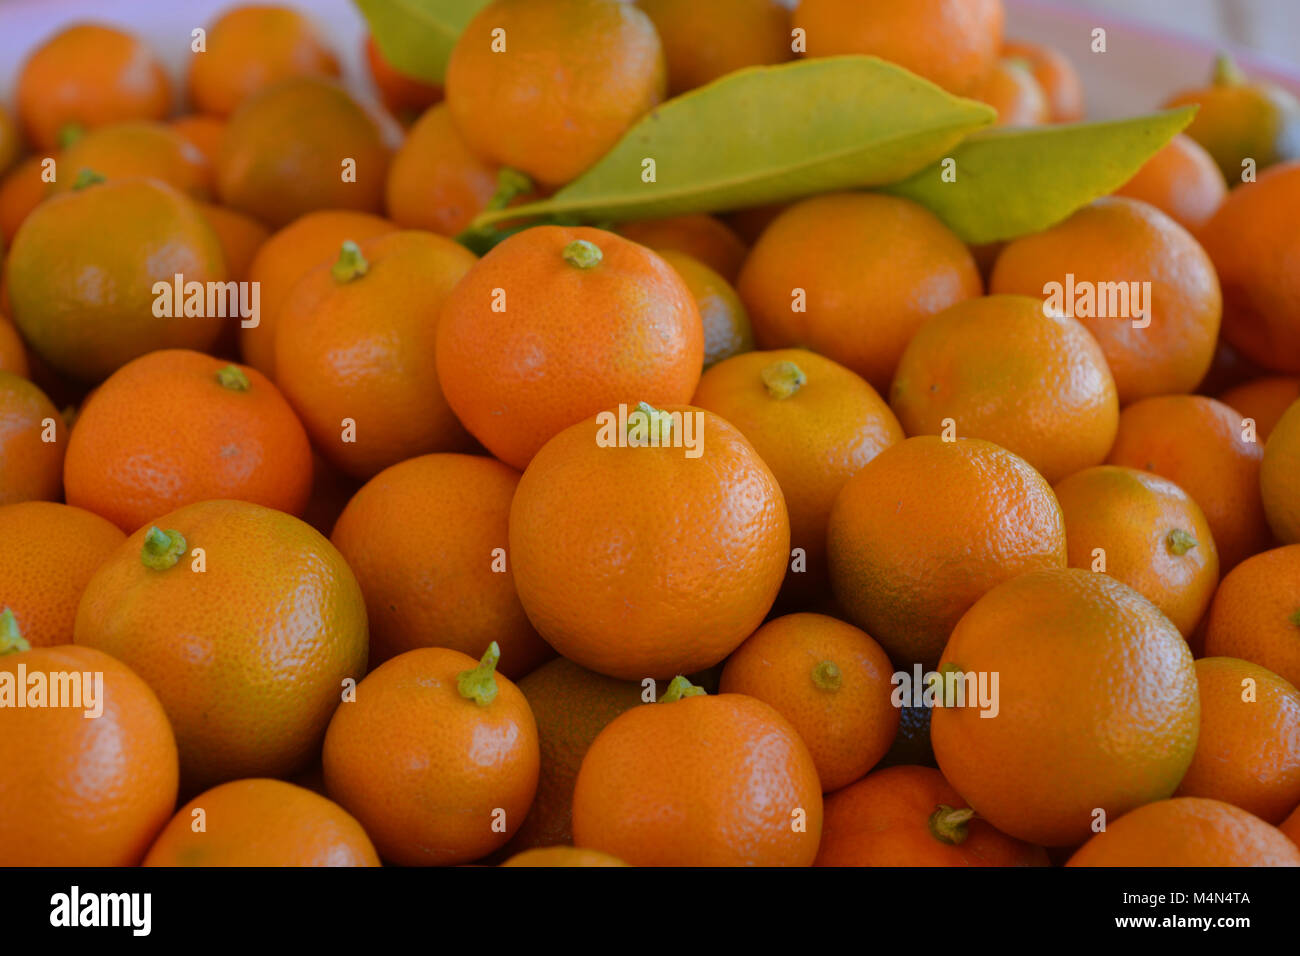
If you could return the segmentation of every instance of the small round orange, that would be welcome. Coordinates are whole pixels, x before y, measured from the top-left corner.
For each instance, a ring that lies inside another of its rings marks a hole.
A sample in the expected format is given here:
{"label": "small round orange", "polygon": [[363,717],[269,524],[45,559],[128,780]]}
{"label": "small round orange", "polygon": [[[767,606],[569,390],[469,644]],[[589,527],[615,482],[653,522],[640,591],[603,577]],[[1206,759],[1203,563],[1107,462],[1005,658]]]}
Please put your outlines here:
{"label": "small round orange", "polygon": [[228,9],[207,27],[204,50],[192,52],[187,77],[187,92],[194,107],[200,112],[224,117],[231,114],[252,95],[280,80],[296,76],[338,77],[340,70],[338,61],[310,20],[302,14],[286,6],[250,4]]}
{"label": "small round orange", "polygon": [[934,666],[954,626],[972,604],[995,585],[1029,571],[1066,566],[1065,522],[1049,484],[1020,457],[979,438],[946,441],[934,436],[912,437],[881,452],[845,483],[834,502],[828,522],[827,547],[832,588],[849,619],[881,643],[899,666],[916,662]]}
{"label": "small round orange", "polygon": [[996,295],[963,301],[928,319],[907,345],[896,371],[890,393],[891,406],[908,435],[943,434],[951,420],[958,435],[989,440],[1024,458],[1050,482],[1103,461],[1115,438],[1120,416],[1115,384],[1099,344],[1079,321],[1044,309],[1042,300],[1026,296]]}
{"label": "small round orange", "polygon": [[244,361],[274,380],[274,340],[279,314],[297,282],[315,267],[336,261],[343,242],[349,240],[357,243],[398,229],[394,223],[373,214],[339,209],[308,213],[271,235],[258,249],[248,267],[247,280],[256,284],[260,295],[258,325],[239,329],[239,344]]}
{"label": "small round orange", "polygon": [[385,186],[385,206],[392,221],[405,228],[424,229],[452,238],[466,229],[474,217],[485,209],[497,190],[497,168],[474,155],[464,143],[455,127],[445,103],[429,108],[412,126],[393,159]]}
{"label": "small round orange", "polygon": [[1228,571],[1249,556],[1267,548],[1271,541],[1260,493],[1260,472],[1263,449],[1258,442],[1246,440],[1241,415],[1221,402],[1203,396],[1169,395],[1145,399],[1122,410],[1118,433],[1106,463],[1145,470],[1171,480],[1188,493],[1204,513],[1218,549],[1221,569]]}
{"label": "small round orange", "polygon": [[759,347],[765,349],[799,346],[823,354],[863,376],[877,391],[886,392],[908,341],[930,315],[982,293],[982,282],[968,248],[932,213],[909,200],[871,193],[843,193],[813,197],[790,206],[769,225],[749,252],[736,287],[750,314]]}
{"label": "small round orange", "polygon": [[1112,820],[1141,804],[1170,797],[1193,759],[1200,715],[1192,653],[1178,631],[1156,607],[1130,587],[1108,576],[1069,567],[1022,574],[989,591],[961,618],[944,649],[939,670],[947,682],[968,688],[978,679],[990,690],[997,674],[997,691],[976,702],[967,689],[964,704],[948,699],[932,712],[931,737],[940,770],[980,816],[1008,835],[1044,846],[1074,846],[1088,837],[1098,807]]}
{"label": "small round orange", "polygon": [[136,36],[113,27],[91,23],[78,23],[66,28],[44,42],[29,55],[18,74],[16,96],[18,114],[28,142],[38,150],[48,151],[60,144],[60,138],[68,128],[89,129],[131,119],[161,120],[171,107],[171,89],[166,71],[147,45]]}
{"label": "small round orange", "polygon": [[637,866],[808,866],[814,861],[821,833],[823,800],[813,758],[793,727],[767,703],[741,694],[708,695],[679,676],[657,702],[633,708],[613,720],[593,742],[584,759],[576,782],[573,805],[574,845],[601,850]]}
{"label": "small round orange", "polygon": [[863,777],[888,751],[898,729],[899,711],[891,701],[893,667],[886,653],[868,634],[849,624],[820,614],[800,613],[776,618],[763,625],[727,658],[718,687],[721,694],[744,694],[766,702],[791,723],[811,751],[823,792],[835,791]]}
{"label": "small round orange", "polygon": [[355,477],[366,479],[403,460],[432,452],[468,450],[471,441],[442,394],[435,354],[440,308],[453,288],[476,262],[472,253],[450,239],[426,232],[400,231],[357,243],[345,242],[334,265],[320,265],[294,286],[276,320],[275,380],[300,416],[314,444],[329,461]]}
{"label": "small round orange", "polygon": [[183,788],[189,794],[223,781],[252,776],[287,776],[304,767],[318,753],[327,725],[349,682],[360,680],[366,667],[367,637],[364,598],[343,558],[324,537],[295,517],[247,502],[216,500],[187,505],[134,532],[97,571],[83,593],[74,628],[75,644],[109,652],[137,672],[158,695],[177,735]]}
{"label": "small round orange", "polygon": [[1104,572],[1135,589],[1163,612],[1186,638],[1190,637],[1207,610],[1220,578],[1217,548],[1203,511],[1176,483],[1137,468],[1103,465],[1078,471],[1057,483],[1053,489],[1064,514],[1069,567]]}
{"label": "small round orange", "polygon": [[691,255],[673,249],[655,248],[661,258],[674,268],[692,294],[701,317],[704,340],[703,369],[707,369],[721,361],[734,355],[754,350],[752,327],[746,310],[734,288],[724,277]]}
{"label": "small round orange", "polygon": [[445,79],[446,100],[459,131],[472,151],[489,161],[520,170],[544,186],[557,187],[575,178],[611,149],[629,127],[665,97],[666,75],[662,44],[651,20],[632,4],[609,0],[496,0],[482,8],[465,27],[452,50]]}
{"label": "small round orange", "polygon": [[[380,866],[379,857],[361,825],[338,805],[312,791],[278,779],[256,778],[228,782],[207,790],[179,809],[152,845],[141,865],[148,867],[311,867]],[[204,829],[195,831],[196,813],[201,811]]]}
{"label": "small round orange", "polygon": [[[25,649],[11,624],[0,614],[0,671],[11,685],[19,680],[18,668],[25,668],[27,676],[84,673],[102,675],[98,704],[88,707],[0,707],[0,714],[0,796],[0,857],[7,866],[135,866],[174,810],[178,783],[177,749],[168,720],[154,692],[122,662],[91,648],[68,646]],[[84,715],[102,707],[102,712],[91,720]]]}
{"label": "small round orange", "polygon": [[455,650],[425,647],[401,654],[372,671],[357,688],[356,700],[340,705],[325,737],[323,764],[327,793],[361,821],[385,861],[406,866],[449,865],[477,860],[504,844],[524,821],[537,785],[539,755],[536,725],[525,698],[514,684],[494,671],[499,654],[493,644],[479,662]]}
{"label": "small round orange", "polygon": [[977,815],[936,768],[906,765],[879,769],[858,782],[826,798],[822,842],[814,865],[844,867],[891,867],[1047,866],[1049,858],[1043,849],[1005,835]]}
{"label": "small round orange", "polygon": [[565,428],[619,403],[682,404],[688,402],[699,380],[703,359],[703,328],[694,297],[677,273],[653,251],[607,231],[585,227],[536,226],[511,236],[478,261],[447,296],[437,326],[437,372],[449,405],[466,428],[496,457],[521,470],[548,440]]}
{"label": "small round orange", "polygon": [[633,241],[658,250],[674,250],[691,256],[715,271],[730,283],[735,283],[749,248],[731,228],[716,217],[702,214],[692,214],[657,219],[632,221],[619,224],[617,229],[620,234]]}
{"label": "small round orange", "polygon": [[1216,592],[1207,617],[1205,651],[1208,656],[1227,656],[1247,660],[1270,670],[1296,686],[1300,686],[1300,545],[1289,545],[1259,553],[1242,562],[1225,577]]}
{"label": "small round orange", "polygon": [[34,647],[71,644],[77,606],[85,587],[96,570],[125,540],[125,534],[105,519],[82,509],[49,501],[28,501],[0,506],[0,539],[6,543],[0,555],[0,606],[11,610],[24,638]]}
{"label": "small round orange", "polygon": [[826,530],[833,503],[842,486],[880,452],[904,439],[903,431],[892,411],[870,385],[852,372],[829,359],[800,348],[744,353],[718,364],[703,375],[693,402],[725,419],[744,435],[779,481],[789,514],[792,548],[803,549],[803,563],[787,575],[787,586],[802,594],[826,589]]}
{"label": "small round orange", "polygon": [[1185,134],[1177,134],[1168,143],[1149,158],[1132,178],[1113,194],[1145,201],[1164,212],[1193,234],[1199,234],[1227,197],[1228,189],[1222,173],[1208,152],[1194,140]]}
{"label": "small round orange", "polygon": [[1047,97],[1051,122],[1070,123],[1084,119],[1084,98],[1082,85],[1076,69],[1068,57],[1055,47],[1045,44],[1008,40],[1003,43],[1001,57],[1020,60],[1027,64],[1032,74]]}
{"label": "small round orange", "polygon": [[[1078,318],[1099,341],[1114,377],[1121,407],[1148,396],[1192,391],[1208,371],[1218,335],[1223,300],[1211,260],[1190,233],[1152,205],[1125,197],[1107,197],[1096,200],[1047,230],[1013,240],[1000,252],[990,280],[990,291],[1061,300],[1059,310]],[[1148,287],[1151,301],[1142,301],[1146,316],[1129,295],[1144,297]],[[1074,302],[1065,301],[1070,282],[1073,275]],[[1061,287],[1059,297],[1048,293],[1051,282]],[[1087,314],[1100,312],[1104,297],[1106,316]]]}
{"label": "small round orange", "polygon": [[1194,867],[1300,866],[1300,848],[1287,839],[1285,834],[1246,811],[1218,800],[1195,797],[1181,797],[1147,804],[1109,823],[1106,830],[1093,836],[1066,863],[1071,867]]}
{"label": "small round orange", "polygon": [[200,151],[207,160],[214,173],[220,152],[221,144],[226,128],[226,119],[203,114],[186,114],[169,120],[169,125],[188,142]]}
{"label": "small round orange", "polygon": [[993,107],[997,113],[997,126],[1033,126],[1045,124],[1051,119],[1051,108],[1047,96],[1028,65],[1017,59],[1002,58],[998,60],[982,87],[978,90],[977,98]]}
{"label": "small round orange", "polygon": [[368,70],[384,104],[397,119],[405,124],[411,123],[429,108],[443,99],[443,90],[441,86],[410,77],[393,67],[384,56],[372,34],[367,32],[364,42],[364,54]]}
{"label": "small round orange", "polygon": [[[644,403],[621,416],[611,410],[563,430],[543,447],[524,473],[512,502],[509,534],[516,586],[527,614],[544,638],[564,656],[599,673],[631,680],[691,673],[716,665],[756,629],[770,609],[783,580],[789,552],[789,522],[777,480],[739,431],[715,414],[687,406],[648,407]],[[670,502],[672,507],[647,506],[648,502]]]}
{"label": "small round orange", "polygon": [[628,865],[612,855],[597,850],[581,849],[567,846],[548,846],[526,850],[511,857],[499,865],[510,867],[624,867]]}
{"label": "small round orange", "polygon": [[1219,400],[1240,413],[1243,418],[1254,419],[1258,440],[1266,442],[1277,423],[1292,403],[1300,399],[1300,377],[1274,376],[1254,379],[1234,386],[1218,395]]}
{"label": "small round orange", "polygon": [[742,68],[781,63],[793,58],[789,5],[778,0],[714,0],[706,4],[693,0],[636,0],[636,4],[652,21],[662,41],[667,67],[668,95],[677,96]]}
{"label": "small round orange", "polygon": [[210,198],[214,175],[212,164],[202,152],[172,126],[159,122],[137,120],[108,125],[90,131],[62,151],[58,159],[59,174],[50,191],[53,195],[73,191],[83,171],[89,170],[109,180],[143,177],[159,180],[196,199]]}
{"label": "small round orange", "polygon": [[256,370],[193,351],[161,350],[127,363],[98,388],[80,409],[64,464],[64,483],[69,503],[105,517],[127,533],[166,513],[195,502],[222,498],[249,501],[296,515],[304,509],[311,487],[311,451],[305,430],[277,388]]}
{"label": "small round orange", "polygon": [[1272,824],[1279,824],[1300,800],[1300,690],[1266,668],[1235,657],[1206,657],[1195,662],[1201,709],[1201,726],[1195,756],[1175,795],[1219,799],[1245,810]]}
{"label": "small round orange", "polygon": [[494,640],[501,649],[503,674],[517,680],[554,654],[529,623],[515,591],[512,563],[508,558],[507,520],[520,474],[491,458],[457,454],[434,454],[409,459],[381,471],[355,494],[335,523],[331,539],[355,573],[366,600],[370,632],[372,668],[408,650],[426,646],[448,647],[478,658]]}
{"label": "small round orange", "polygon": [[807,56],[833,56],[845,54],[868,54],[892,61],[958,95],[973,95],[995,66],[1002,43],[1005,14],[1001,0],[912,0],[904,5],[885,0],[800,0],[794,12],[793,25],[807,33]]}
{"label": "small round orange", "polygon": [[1300,399],[1291,404],[1269,436],[1260,465],[1260,484],[1261,498],[1268,524],[1277,540],[1285,544],[1300,543]]}
{"label": "small round orange", "polygon": [[11,372],[0,372],[0,506],[31,500],[55,501],[61,497],[63,463],[68,440],[67,428],[57,409],[35,384]]}

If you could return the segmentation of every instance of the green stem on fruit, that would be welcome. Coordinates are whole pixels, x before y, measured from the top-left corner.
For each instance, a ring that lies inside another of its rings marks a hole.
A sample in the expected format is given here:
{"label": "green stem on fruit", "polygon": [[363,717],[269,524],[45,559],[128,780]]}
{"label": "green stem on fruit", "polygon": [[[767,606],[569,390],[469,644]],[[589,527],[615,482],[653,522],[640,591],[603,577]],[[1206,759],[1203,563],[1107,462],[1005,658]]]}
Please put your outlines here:
{"label": "green stem on fruit", "polygon": [[829,692],[835,692],[839,690],[842,684],[842,674],[840,669],[834,661],[828,660],[823,660],[812,667],[812,682],[821,690]]}
{"label": "green stem on fruit", "polygon": [[1300,608],[1289,617],[1290,624],[1291,623],[1297,627],[1300,627]]}
{"label": "green stem on fruit", "polygon": [[1236,64],[1230,55],[1224,52],[1220,52],[1215,59],[1212,77],[1212,83],[1216,86],[1238,86],[1247,83],[1247,77]]}
{"label": "green stem on fruit", "polygon": [[330,269],[332,279],[341,284],[349,282],[366,274],[369,269],[369,263],[362,254],[357,243],[352,240],[346,240],[342,243],[339,256]]}
{"label": "green stem on fruit", "polygon": [[495,678],[496,667],[500,657],[499,645],[493,640],[485,651],[477,667],[462,672],[458,675],[457,688],[462,697],[473,700],[480,706],[488,706],[494,701],[498,693],[498,688]]}
{"label": "green stem on fruit", "polygon": [[574,267],[585,270],[591,269],[599,265],[603,258],[603,254],[600,248],[590,241],[579,239],[566,244],[562,253],[564,260]]}
{"label": "green stem on fruit", "polygon": [[88,168],[83,168],[78,173],[71,188],[75,191],[83,189],[91,185],[98,184],[105,182],[106,178],[98,172]]}
{"label": "green stem on fruit", "polygon": [[671,440],[672,422],[671,414],[655,408],[643,401],[638,403],[628,416],[628,431],[629,437],[638,421],[644,421],[646,430],[646,444],[653,444],[657,439],[659,445],[665,445]]}
{"label": "green stem on fruit", "polygon": [[1192,534],[1182,529],[1172,529],[1166,537],[1166,549],[1175,556],[1182,556],[1197,546],[1198,542]]}
{"label": "green stem on fruit", "polygon": [[0,656],[30,650],[30,643],[23,638],[12,610],[7,607],[0,614]]}
{"label": "green stem on fruit", "polygon": [[159,571],[166,570],[176,565],[187,546],[185,539],[178,530],[161,530],[156,526],[151,526],[146,533],[141,557],[144,564],[151,569]]}
{"label": "green stem on fruit", "polygon": [[760,374],[761,379],[771,397],[783,400],[792,397],[807,383],[806,375],[795,363],[788,361],[779,361],[765,367]]}
{"label": "green stem on fruit", "polygon": [[514,169],[503,167],[498,174],[496,191],[486,205],[485,210],[498,210],[505,209],[516,197],[533,192],[534,186],[531,180],[526,174]]}
{"label": "green stem on fruit", "polygon": [[60,149],[67,149],[83,137],[85,133],[84,127],[80,123],[70,122],[61,127],[56,136],[57,144]]}
{"label": "green stem on fruit", "polygon": [[675,702],[686,697],[706,695],[706,691],[701,687],[691,683],[689,679],[681,674],[673,678],[665,692],[659,699],[659,703]]}
{"label": "green stem on fruit", "polygon": [[251,387],[251,383],[245,372],[234,364],[230,364],[216,372],[216,379],[223,388],[234,391],[248,391]]}
{"label": "green stem on fruit", "polygon": [[938,841],[951,845],[959,845],[965,841],[969,835],[968,828],[969,821],[975,816],[974,810],[967,808],[957,809],[945,804],[940,804],[930,816],[928,822],[929,831]]}

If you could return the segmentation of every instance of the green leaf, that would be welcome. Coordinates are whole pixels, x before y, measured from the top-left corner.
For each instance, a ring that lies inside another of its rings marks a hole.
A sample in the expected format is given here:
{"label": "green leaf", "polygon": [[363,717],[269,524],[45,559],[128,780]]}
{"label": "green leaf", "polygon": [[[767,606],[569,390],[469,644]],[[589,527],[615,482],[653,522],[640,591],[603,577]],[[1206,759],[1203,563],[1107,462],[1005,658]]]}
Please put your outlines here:
{"label": "green leaf", "polygon": [[1128,181],[1149,158],[1190,123],[1196,107],[1186,107],[1123,120],[1095,123],[989,130],[973,135],[953,151],[955,182],[942,181],[942,161],[936,162],[907,179],[885,188],[885,192],[912,199],[933,211],[966,242],[978,244],[1007,239],[1048,228],[1096,198],[1107,195]]}
{"label": "green leaf", "polygon": [[402,74],[434,84],[442,83],[452,48],[467,24],[490,0],[353,0],[365,19],[384,59]]}
{"label": "green leaf", "polygon": [[[993,122],[996,113],[984,104],[958,98],[902,68],[870,56],[842,56],[743,69],[665,103],[645,116],[593,167],[545,201],[479,215],[475,227],[518,215],[566,216],[583,221],[661,217],[696,212],[711,212],[784,201],[829,191],[875,186],[897,181],[950,151],[968,132]],[[656,182],[643,182],[643,161],[654,159]]]}

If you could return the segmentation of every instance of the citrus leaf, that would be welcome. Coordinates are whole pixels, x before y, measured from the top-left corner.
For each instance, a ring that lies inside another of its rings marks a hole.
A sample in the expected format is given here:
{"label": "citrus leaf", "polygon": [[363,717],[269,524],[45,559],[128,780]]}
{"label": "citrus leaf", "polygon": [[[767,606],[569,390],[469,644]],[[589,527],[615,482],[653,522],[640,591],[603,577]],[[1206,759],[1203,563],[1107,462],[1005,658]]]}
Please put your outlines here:
{"label": "citrus leaf", "polygon": [[1099,196],[1107,195],[1128,181],[1149,158],[1190,123],[1196,107],[1187,107],[1117,121],[981,131],[961,143],[951,154],[955,181],[942,181],[943,159],[882,191],[914,200],[930,209],[965,241],[976,244],[1008,239],[1050,227]]}
{"label": "citrus leaf", "polygon": [[[995,112],[984,104],[952,96],[939,87],[893,64],[868,56],[842,56],[743,69],[665,103],[646,115],[595,165],[547,200],[479,215],[475,227],[519,215],[565,216],[584,221],[659,217],[696,212],[711,212],[783,201],[829,191],[874,186],[897,181],[950,151],[968,132],[993,122]],[[643,182],[643,162],[654,160],[656,182]]]}
{"label": "citrus leaf", "polygon": [[467,24],[490,0],[353,0],[365,19],[384,59],[398,71],[411,77],[435,84],[442,83],[449,58],[454,44]]}

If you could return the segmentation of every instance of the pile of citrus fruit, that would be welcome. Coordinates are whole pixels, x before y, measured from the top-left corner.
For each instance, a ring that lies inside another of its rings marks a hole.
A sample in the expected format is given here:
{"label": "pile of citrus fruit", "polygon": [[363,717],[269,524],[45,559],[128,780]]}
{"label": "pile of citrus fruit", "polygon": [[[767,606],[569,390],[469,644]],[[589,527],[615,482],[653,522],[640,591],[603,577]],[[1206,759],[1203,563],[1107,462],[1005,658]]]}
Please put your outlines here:
{"label": "pile of citrus fruit", "polygon": [[143,40],[118,26],[70,23],[13,64],[16,98],[0,111],[0,865],[1021,866],[1300,865],[1300,103],[1221,58],[1211,82],[1132,120],[1088,124],[1076,66],[1057,49],[1010,39],[1001,0],[429,0],[415,24],[406,5],[364,2],[366,84],[343,84],[340,53],[302,10],[238,6],[185,35],[185,75],[171,76]]}

